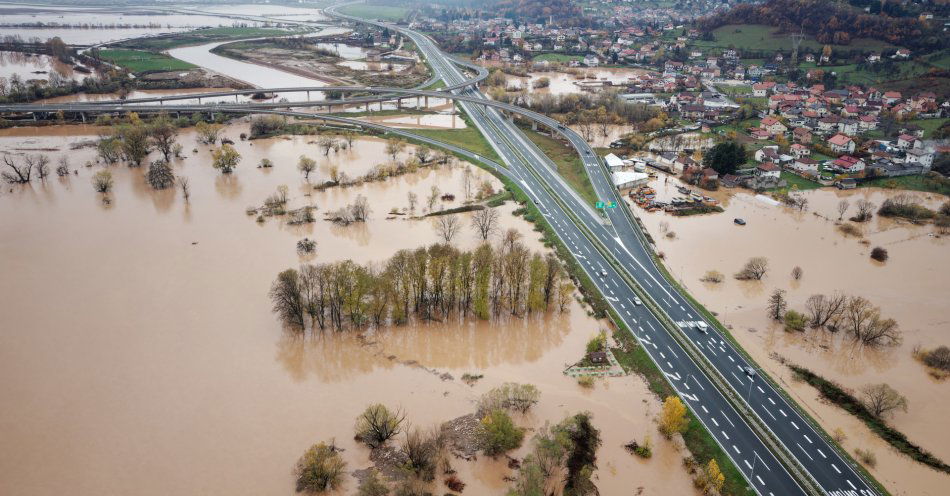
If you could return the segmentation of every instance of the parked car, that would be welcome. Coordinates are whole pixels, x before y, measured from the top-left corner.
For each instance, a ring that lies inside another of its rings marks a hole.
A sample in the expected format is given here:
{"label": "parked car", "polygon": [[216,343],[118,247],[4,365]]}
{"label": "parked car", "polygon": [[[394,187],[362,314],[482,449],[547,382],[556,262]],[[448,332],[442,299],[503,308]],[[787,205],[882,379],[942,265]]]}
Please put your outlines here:
{"label": "parked car", "polygon": [[740,218],[735,218],[734,221],[735,224],[742,226],[746,225],[746,221],[744,219]]}

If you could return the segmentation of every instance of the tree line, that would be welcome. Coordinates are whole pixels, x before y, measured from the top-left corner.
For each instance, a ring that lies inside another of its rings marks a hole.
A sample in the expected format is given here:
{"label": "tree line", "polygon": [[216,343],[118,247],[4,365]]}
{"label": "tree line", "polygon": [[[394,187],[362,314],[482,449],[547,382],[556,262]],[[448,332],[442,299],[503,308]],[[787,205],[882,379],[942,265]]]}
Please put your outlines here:
{"label": "tree line", "polygon": [[269,292],[273,310],[285,324],[300,329],[306,328],[308,323],[314,328],[338,330],[404,324],[413,319],[440,321],[453,317],[488,319],[505,314],[520,316],[567,306],[573,287],[556,255],[533,253],[519,240],[518,231],[508,230],[497,247],[486,243],[471,251],[462,251],[444,243],[411,250],[401,250],[380,265],[360,265],[350,260],[291,268],[279,273]]}

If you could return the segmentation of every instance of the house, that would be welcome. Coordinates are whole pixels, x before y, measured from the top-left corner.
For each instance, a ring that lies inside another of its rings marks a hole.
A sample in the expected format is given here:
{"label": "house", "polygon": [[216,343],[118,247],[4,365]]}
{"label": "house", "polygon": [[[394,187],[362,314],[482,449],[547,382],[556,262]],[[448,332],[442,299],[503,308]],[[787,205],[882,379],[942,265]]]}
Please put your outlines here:
{"label": "house", "polygon": [[599,59],[596,55],[592,54],[587,54],[583,60],[583,64],[588,67],[597,67],[599,64]]}
{"label": "house", "polygon": [[750,132],[750,134],[753,138],[759,140],[767,140],[772,136],[769,132],[762,129],[755,129]]}
{"label": "house", "polygon": [[770,116],[767,116],[761,120],[760,127],[767,131],[773,135],[782,134],[786,132],[787,128],[782,122],[775,118]]}
{"label": "house", "polygon": [[917,162],[927,169],[931,168],[933,162],[934,152],[920,148],[913,148],[906,151],[906,155],[905,162]]}
{"label": "house", "polygon": [[902,48],[897,50],[893,57],[894,58],[902,59],[906,59],[910,57],[911,53],[910,49]]}
{"label": "house", "polygon": [[790,150],[792,154],[796,159],[808,156],[811,154],[811,150],[807,147],[799,143],[794,143],[796,144],[791,145]]}
{"label": "house", "polygon": [[855,189],[857,187],[857,183],[855,179],[849,178],[844,178],[835,182],[834,184],[838,189],[845,190]]}
{"label": "house", "polygon": [[755,173],[756,177],[769,178],[778,179],[780,176],[780,170],[778,166],[771,162],[766,162],[756,167]]}
{"label": "house", "polygon": [[805,157],[801,157],[796,160],[788,167],[800,173],[812,175],[817,175],[819,162],[813,159]]}
{"label": "house", "polygon": [[919,141],[916,137],[906,134],[901,134],[898,138],[897,143],[897,147],[904,150],[918,146]]}
{"label": "house", "polygon": [[901,93],[896,91],[888,91],[883,94],[882,99],[885,104],[889,105],[899,101],[902,99]]}
{"label": "house", "polygon": [[856,146],[852,138],[843,134],[837,134],[827,141],[829,146],[835,153],[850,153],[854,152]]}
{"label": "house", "polygon": [[831,163],[832,168],[838,173],[844,173],[853,174],[862,172],[865,168],[865,164],[863,160],[847,155],[843,155]]}
{"label": "house", "polygon": [[873,130],[877,128],[878,124],[878,118],[872,115],[864,115],[858,118],[858,122],[859,128],[863,131]]}
{"label": "house", "polygon": [[778,147],[774,145],[772,146],[766,146],[760,149],[755,151],[753,155],[754,160],[758,162],[773,162],[779,160]]}
{"label": "house", "polygon": [[803,127],[797,127],[792,131],[793,139],[796,143],[800,143],[809,144],[812,142],[812,136],[811,132],[807,129]]}
{"label": "house", "polygon": [[850,119],[845,119],[839,122],[838,128],[839,132],[844,134],[851,135],[857,135],[859,126],[858,121]]}
{"label": "house", "polygon": [[752,85],[753,93],[753,97],[764,97],[768,96],[769,92],[777,85],[773,82],[760,82]]}
{"label": "house", "polygon": [[614,154],[610,153],[604,157],[604,161],[608,167],[612,169],[616,168],[620,168],[624,166],[624,161]]}
{"label": "house", "polygon": [[719,176],[718,177],[718,172],[711,168],[707,167],[707,168],[702,169],[701,173],[703,181],[707,182],[710,181],[718,180]]}

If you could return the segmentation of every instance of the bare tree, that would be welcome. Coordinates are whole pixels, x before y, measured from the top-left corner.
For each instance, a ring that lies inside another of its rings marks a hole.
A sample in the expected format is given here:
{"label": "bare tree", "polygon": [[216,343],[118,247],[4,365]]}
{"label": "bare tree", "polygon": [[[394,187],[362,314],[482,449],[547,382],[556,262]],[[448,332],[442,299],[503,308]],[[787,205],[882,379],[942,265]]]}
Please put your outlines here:
{"label": "bare tree", "polygon": [[847,297],[837,292],[830,296],[819,294],[812,295],[806,301],[806,309],[809,314],[810,327],[814,328],[820,328],[831,324],[835,324],[840,317],[847,302]]}
{"label": "bare tree", "polygon": [[304,155],[299,156],[298,168],[305,176],[305,180],[309,181],[309,174],[316,169],[316,161],[311,158]]}
{"label": "bare tree", "polygon": [[882,318],[880,314],[880,309],[872,305],[869,301],[862,297],[851,297],[843,313],[842,322],[845,330],[863,344],[871,346],[893,345],[899,343],[901,339],[901,332],[895,320]]}
{"label": "bare tree", "polygon": [[409,204],[409,209],[411,213],[415,212],[416,205],[418,201],[418,195],[414,192],[410,191],[407,195],[407,199]]}
{"label": "bare tree", "polygon": [[746,280],[761,280],[767,272],[768,268],[768,260],[764,257],[751,257],[741,271],[735,275],[735,279]]}
{"label": "bare tree", "polygon": [[483,241],[487,241],[491,235],[498,231],[499,214],[495,209],[486,207],[477,211],[472,217],[472,227]]}
{"label": "bare tree", "polygon": [[801,279],[803,275],[803,269],[799,266],[795,266],[792,271],[791,274],[793,279],[797,281]]}
{"label": "bare tree", "polygon": [[48,156],[41,154],[40,155],[28,156],[23,159],[28,163],[32,163],[34,169],[40,180],[45,180],[45,178],[49,176],[50,172],[49,163],[50,161]]}
{"label": "bare tree", "polygon": [[430,190],[430,194],[427,200],[428,209],[429,213],[433,211],[435,204],[438,200],[441,194],[439,189],[437,186],[433,185]]}
{"label": "bare tree", "polygon": [[60,177],[64,177],[68,176],[70,172],[69,169],[69,162],[67,157],[64,155],[59,158],[57,166],[55,170],[56,174]]}
{"label": "bare tree", "polygon": [[444,445],[444,439],[439,428],[434,429],[427,432],[415,428],[407,432],[406,438],[401,450],[407,460],[406,467],[418,477],[426,482],[434,479]]}
{"label": "bare tree", "polygon": [[908,403],[905,397],[885,383],[873,385],[867,385],[861,389],[863,398],[862,402],[867,409],[874,415],[880,418],[898,409],[906,412],[908,407]]}
{"label": "bare tree", "polygon": [[785,291],[781,289],[775,289],[769,299],[768,307],[767,307],[769,316],[775,320],[781,320],[785,313],[787,306],[787,302],[785,298]]}
{"label": "bare tree", "polygon": [[356,437],[375,449],[401,432],[401,426],[405,419],[405,414],[400,410],[392,411],[382,404],[373,404],[366,408],[356,421]]}
{"label": "bare tree", "polygon": [[873,217],[873,212],[876,206],[871,202],[865,199],[860,199],[855,203],[858,211],[854,217],[850,217],[852,221],[861,222],[865,222],[869,220]]}
{"label": "bare tree", "polygon": [[417,146],[415,151],[415,155],[418,159],[421,164],[426,164],[429,160],[431,156],[431,149],[425,146]]}
{"label": "bare tree", "polygon": [[463,173],[463,189],[466,201],[470,200],[472,196],[473,184],[473,173],[470,166],[466,166]]}
{"label": "bare tree", "polygon": [[841,221],[844,215],[850,207],[850,202],[846,199],[842,199],[837,206],[837,210],[839,214],[839,221]]}
{"label": "bare tree", "polygon": [[455,215],[438,215],[433,222],[437,233],[444,243],[450,244],[461,229],[461,220]]}
{"label": "bare tree", "polygon": [[333,149],[337,144],[335,139],[327,136],[322,136],[318,141],[318,145],[324,152],[324,156],[328,156],[331,149]]}
{"label": "bare tree", "polygon": [[33,167],[32,163],[26,162],[22,165],[17,164],[14,160],[9,157],[5,156],[3,158],[4,163],[11,171],[4,171],[0,174],[4,180],[10,183],[28,183],[31,179]]}
{"label": "bare tree", "polygon": [[296,269],[288,269],[278,274],[277,278],[272,285],[269,294],[273,304],[272,310],[286,323],[302,329],[304,325],[304,313],[305,309],[300,277]]}
{"label": "bare tree", "polygon": [[92,181],[95,191],[103,194],[111,191],[113,184],[113,180],[111,172],[107,170],[101,170],[93,175]]}
{"label": "bare tree", "polygon": [[354,203],[349,206],[349,209],[354,221],[359,222],[363,222],[367,220],[371,212],[370,206],[366,197],[362,195],[358,195],[354,201]]}
{"label": "bare tree", "polygon": [[187,203],[190,199],[190,182],[188,178],[183,176],[179,176],[176,181],[182,192],[183,198]]}
{"label": "bare tree", "polygon": [[148,130],[149,136],[154,147],[161,152],[165,161],[168,162],[173,154],[179,130],[175,124],[165,113],[161,113],[150,124]]}
{"label": "bare tree", "polygon": [[386,148],[386,153],[391,156],[392,161],[396,161],[398,154],[404,150],[407,144],[402,140],[397,138],[391,138],[387,140]]}

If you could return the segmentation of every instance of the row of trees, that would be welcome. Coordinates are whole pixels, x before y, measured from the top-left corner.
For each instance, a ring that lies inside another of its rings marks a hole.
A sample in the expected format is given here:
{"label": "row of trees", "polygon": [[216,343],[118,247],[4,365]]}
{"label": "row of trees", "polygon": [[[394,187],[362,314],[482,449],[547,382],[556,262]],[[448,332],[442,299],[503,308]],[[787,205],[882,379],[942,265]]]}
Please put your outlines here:
{"label": "row of trees", "polygon": [[455,316],[486,319],[506,313],[518,315],[545,311],[554,307],[565,308],[573,288],[561,264],[553,254],[533,253],[520,242],[518,232],[510,230],[497,247],[485,243],[472,251],[462,251],[444,244],[411,250],[401,250],[381,265],[360,265],[350,260],[288,269],[280,273],[269,291],[274,310],[287,325],[303,329],[308,321],[319,329],[394,325],[404,324],[413,318],[438,321]]}
{"label": "row of trees", "polygon": [[815,329],[824,328],[833,331],[842,330],[864,345],[873,346],[885,346],[898,344],[902,339],[902,333],[896,321],[891,318],[884,318],[881,314],[880,308],[875,306],[868,300],[859,296],[847,296],[841,293],[835,293],[830,295],[818,294],[812,295],[806,301],[804,314],[793,310],[787,310],[787,302],[784,290],[776,289],[769,298],[768,315],[775,320],[784,320],[787,328],[794,330],[803,330],[806,325]]}

